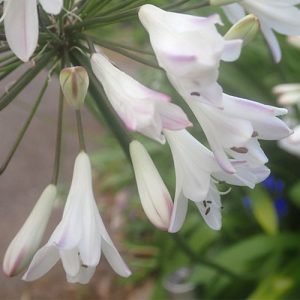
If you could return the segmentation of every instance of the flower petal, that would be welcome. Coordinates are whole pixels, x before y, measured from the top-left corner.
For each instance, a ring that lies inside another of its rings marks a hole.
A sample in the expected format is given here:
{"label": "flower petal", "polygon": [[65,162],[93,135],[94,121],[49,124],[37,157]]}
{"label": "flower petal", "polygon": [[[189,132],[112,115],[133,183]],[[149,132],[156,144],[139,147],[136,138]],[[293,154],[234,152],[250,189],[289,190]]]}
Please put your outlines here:
{"label": "flower petal", "polygon": [[63,0],[39,0],[39,1],[43,8],[47,13],[56,15],[59,14],[63,6]]}
{"label": "flower petal", "polygon": [[224,12],[229,21],[233,24],[237,22],[245,16],[245,12],[241,5],[236,3],[232,3],[234,4],[230,4],[223,6],[223,8]]}
{"label": "flower petal", "polygon": [[72,277],[77,275],[80,269],[80,262],[79,253],[77,248],[69,250],[60,250],[59,252],[62,262],[64,269],[67,274]]}
{"label": "flower petal", "polygon": [[168,190],[163,181],[150,156],[142,144],[137,141],[133,141],[130,145],[130,152],[139,194],[142,205],[145,213],[151,222],[160,229],[165,230],[169,227],[171,212],[173,204]]}
{"label": "flower petal", "polygon": [[[173,209],[170,223],[168,231],[172,233],[178,232],[181,228],[184,222],[187,213],[188,205],[188,199],[183,195],[182,191],[178,191],[178,193],[175,197]],[[176,187],[177,189],[178,184],[177,182]]]}
{"label": "flower petal", "polygon": [[90,267],[82,266],[81,265],[80,270],[76,276],[71,276],[67,274],[67,281],[70,283],[76,283],[85,284],[89,283],[89,282],[91,278],[94,274],[96,269],[95,267]]}
{"label": "flower petal", "polygon": [[36,0],[11,0],[4,2],[4,7],[5,15],[4,22],[6,39],[11,49],[20,59],[27,62],[32,55],[37,45],[38,39],[38,33],[39,27],[38,23],[37,6]]}
{"label": "flower petal", "polygon": [[33,281],[41,277],[45,274],[58,262],[59,258],[59,253],[55,246],[47,244],[38,251],[33,258],[33,259],[22,279],[26,281]]}

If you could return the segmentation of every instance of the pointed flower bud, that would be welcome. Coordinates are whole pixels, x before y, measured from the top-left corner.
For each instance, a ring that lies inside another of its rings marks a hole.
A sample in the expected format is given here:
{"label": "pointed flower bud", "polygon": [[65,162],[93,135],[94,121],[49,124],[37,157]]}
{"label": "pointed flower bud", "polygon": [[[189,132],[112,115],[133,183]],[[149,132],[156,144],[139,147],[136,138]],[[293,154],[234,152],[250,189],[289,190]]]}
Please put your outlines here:
{"label": "pointed flower bud", "polygon": [[80,66],[65,68],[60,72],[60,84],[64,95],[67,101],[73,108],[78,109],[83,105],[87,92],[89,84],[89,78],[87,72],[84,68]]}
{"label": "pointed flower bud", "polygon": [[218,6],[225,5],[237,2],[240,0],[211,0],[209,1],[210,5],[214,6]]}
{"label": "pointed flower bud", "polygon": [[130,145],[130,153],[135,174],[138,189],[141,202],[145,213],[151,222],[157,227],[163,230],[168,230],[170,222],[173,205],[170,194],[148,153],[142,144],[137,141],[133,141]]}
{"label": "pointed flower bud", "polygon": [[254,15],[253,14],[249,14],[233,25],[225,35],[224,38],[227,40],[232,40],[239,39],[243,40],[243,45],[245,45],[252,41],[259,30],[259,22],[258,18]]}
{"label": "pointed flower bud", "polygon": [[33,256],[39,247],[51,214],[54,201],[56,196],[57,190],[56,186],[50,184],[44,190],[29,216],[20,230],[10,244],[5,254],[3,265],[3,270],[6,275],[11,277],[16,275],[23,271],[29,264]]}

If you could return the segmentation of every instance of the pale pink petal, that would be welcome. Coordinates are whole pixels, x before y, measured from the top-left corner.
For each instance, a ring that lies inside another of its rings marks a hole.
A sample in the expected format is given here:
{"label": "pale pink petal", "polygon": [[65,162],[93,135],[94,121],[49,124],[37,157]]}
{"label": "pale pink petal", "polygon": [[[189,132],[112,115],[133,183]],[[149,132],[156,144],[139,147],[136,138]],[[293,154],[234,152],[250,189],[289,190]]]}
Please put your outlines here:
{"label": "pale pink petal", "polygon": [[192,125],[187,116],[182,109],[178,106],[174,104],[170,103],[159,103],[156,108],[159,114],[162,121],[162,126],[164,129],[177,130],[183,129],[187,127],[191,127]]}
{"label": "pale pink petal", "polygon": [[38,35],[39,27],[38,23],[37,6],[37,0],[10,0],[4,2],[4,7],[5,15],[4,22],[6,39],[11,49],[20,59],[27,62],[32,55],[37,45],[38,39]]}

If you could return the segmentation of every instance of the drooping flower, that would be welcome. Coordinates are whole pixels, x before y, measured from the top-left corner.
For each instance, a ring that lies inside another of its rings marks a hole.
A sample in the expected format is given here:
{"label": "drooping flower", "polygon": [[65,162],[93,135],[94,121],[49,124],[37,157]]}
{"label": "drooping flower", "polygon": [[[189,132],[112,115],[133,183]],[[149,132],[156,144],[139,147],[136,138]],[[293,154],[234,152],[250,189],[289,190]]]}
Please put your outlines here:
{"label": "drooping flower", "polygon": [[3,265],[3,270],[6,276],[15,276],[27,268],[32,258],[40,245],[51,214],[57,191],[56,185],[49,184],[45,189],[38,200],[24,224],[10,244],[5,254]]}
{"label": "drooping flower", "polygon": [[114,270],[121,276],[128,277],[131,273],[118,252],[108,234],[99,213],[94,197],[92,187],[92,178],[90,161],[86,153],[82,152],[76,157],[72,182],[69,194],[66,203],[62,219],[54,231],[49,240],[35,255],[27,271],[22,278],[27,281],[32,281],[42,276],[46,273],[61,259],[65,271],[69,282],[74,282],[87,283],[95,272],[95,268],[99,262],[102,250],[107,260]]}
{"label": "drooping flower", "polygon": [[[38,42],[39,26],[37,4],[37,0],[4,0],[4,11],[2,19],[4,19],[5,33],[7,41],[11,50],[15,53],[17,57],[24,61],[28,61],[34,52]],[[50,14],[59,14],[63,6],[63,0],[39,0],[40,3],[45,11]]]}
{"label": "drooping flower", "polygon": [[219,73],[219,68],[220,60],[233,61],[239,57],[243,40],[226,40],[220,35],[216,29],[216,24],[222,24],[218,15],[212,15],[206,18],[183,14],[168,12],[152,5],[142,5],[139,11],[139,18],[145,28],[149,33],[151,44],[157,58],[159,64],[166,72],[169,79],[182,97],[192,99],[198,96],[198,101],[209,103],[217,106],[221,106],[222,98],[222,88],[216,83]]}
{"label": "drooping flower", "polygon": [[234,158],[245,160],[252,165],[260,165],[266,163],[267,159],[259,145],[258,139],[271,140],[279,140],[293,133],[284,122],[277,117],[287,113],[286,109],[266,105],[253,101],[223,94],[223,109],[216,108],[196,101],[186,101],[189,105],[203,129],[217,161],[224,170],[229,173],[233,173],[236,171],[227,154]]}
{"label": "drooping flower", "polygon": [[170,223],[171,216],[173,205],[170,194],[152,160],[148,153],[142,144],[137,141],[133,141],[130,145],[130,152],[135,175],[140,198],[143,208],[150,221],[157,227],[163,230],[168,230]]}
{"label": "drooping flower", "polygon": [[223,6],[224,11],[230,21],[234,23],[241,19],[245,14],[245,10],[257,16],[260,22],[260,28],[273,54],[274,60],[278,63],[281,59],[281,53],[280,46],[273,31],[286,35],[300,35],[300,10],[296,6],[300,1],[298,0],[243,0],[236,3]]}
{"label": "drooping flower", "polygon": [[107,58],[100,54],[93,54],[91,61],[93,71],[97,78],[101,83],[110,102],[121,119],[129,130],[139,132],[164,144],[164,138],[161,133],[162,129],[179,130],[191,126],[191,124],[187,117],[180,107],[174,104],[170,103],[170,97],[166,95],[148,88],[138,82],[111,64]]}
{"label": "drooping flower", "polygon": [[180,229],[184,221],[186,215],[188,204],[188,199],[192,200],[197,206],[202,216],[206,222],[212,229],[217,230],[221,229],[221,215],[220,211],[221,207],[220,193],[217,188],[216,184],[216,180],[223,181],[235,185],[246,186],[253,188],[255,184],[265,179],[269,174],[269,169],[263,165],[255,167],[251,166],[243,161],[234,160],[231,162],[236,169],[236,173],[232,175],[224,172],[217,163],[212,152],[204,146],[190,134],[186,130],[176,131],[172,131],[164,130],[164,133],[170,146],[172,152],[176,176],[176,187],[173,211],[169,228],[169,232],[175,232]]}

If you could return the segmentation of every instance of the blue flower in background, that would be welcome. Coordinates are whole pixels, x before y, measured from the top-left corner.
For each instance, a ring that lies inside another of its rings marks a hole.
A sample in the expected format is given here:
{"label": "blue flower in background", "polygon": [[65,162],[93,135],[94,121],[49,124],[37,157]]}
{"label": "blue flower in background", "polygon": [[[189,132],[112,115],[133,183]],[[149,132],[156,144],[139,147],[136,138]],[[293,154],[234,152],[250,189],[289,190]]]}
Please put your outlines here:
{"label": "blue flower in background", "polygon": [[[272,175],[269,176],[269,177],[262,182],[262,184],[272,197],[274,206],[276,210],[279,220],[288,214],[288,203],[284,196],[284,185],[285,187],[283,180],[279,179],[277,179]],[[252,199],[248,196],[247,196],[242,199],[244,207],[248,210],[252,210]]]}
{"label": "blue flower in background", "polygon": [[262,182],[262,184],[271,194],[275,194],[278,195],[278,194],[282,195],[284,190],[284,183],[281,179],[277,179],[272,175],[269,176],[269,177]]}

